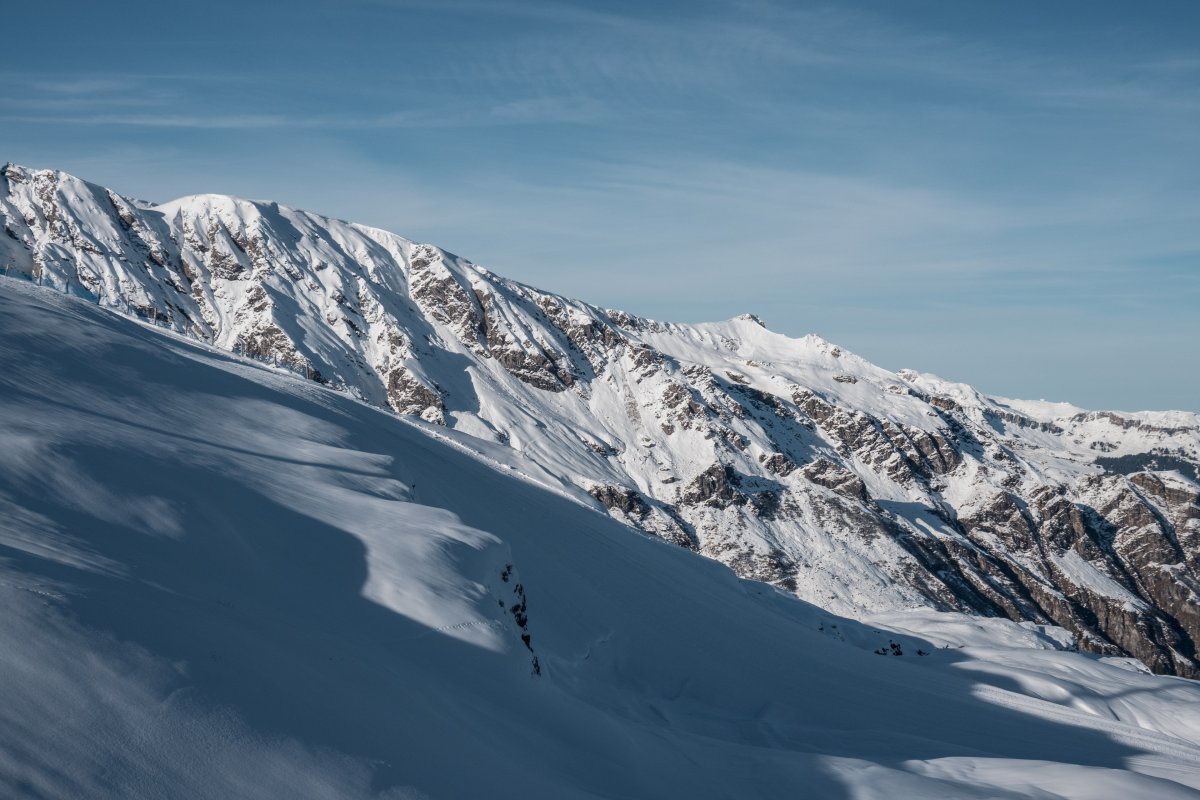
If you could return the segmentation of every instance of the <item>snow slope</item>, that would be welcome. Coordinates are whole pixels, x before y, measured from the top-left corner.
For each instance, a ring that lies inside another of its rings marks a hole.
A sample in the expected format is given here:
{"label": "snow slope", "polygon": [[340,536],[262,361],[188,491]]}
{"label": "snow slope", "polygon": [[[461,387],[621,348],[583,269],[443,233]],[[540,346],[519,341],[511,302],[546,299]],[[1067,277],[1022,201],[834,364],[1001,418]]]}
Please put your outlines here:
{"label": "snow slope", "polygon": [[1113,656],[1136,656],[1157,672],[1200,677],[1200,417],[1194,414],[1089,412],[1072,406],[1008,400],[914,371],[887,371],[814,335],[795,340],[769,331],[752,315],[705,325],[666,324],[588,305],[516,283],[429,244],[274,204],[206,194],[151,206],[63,173],[9,165],[0,171],[0,265],[9,273],[296,373],[369,402],[494,444],[494,460],[522,456],[529,473],[631,526],[724,562],[743,577],[760,579],[838,613],[860,615],[922,607],[1065,626],[1085,649]]}
{"label": "snow slope", "polygon": [[706,798],[802,796],[828,798],[1200,797],[1200,687],[1190,681],[1138,672],[1128,662],[1057,650],[1054,630],[928,612],[869,625],[842,619],[656,538],[633,534],[517,452],[419,422],[406,421],[316,384],[23,282],[0,278],[0,642],[0,796],[27,798],[121,797]]}

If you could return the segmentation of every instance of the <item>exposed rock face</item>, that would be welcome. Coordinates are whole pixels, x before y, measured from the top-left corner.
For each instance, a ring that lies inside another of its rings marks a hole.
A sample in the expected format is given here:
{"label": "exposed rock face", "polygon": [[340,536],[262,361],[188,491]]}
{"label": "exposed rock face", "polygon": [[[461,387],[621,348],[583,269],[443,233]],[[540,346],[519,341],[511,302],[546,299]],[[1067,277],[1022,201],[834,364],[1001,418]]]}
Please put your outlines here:
{"label": "exposed rock face", "polygon": [[760,456],[759,460],[763,467],[768,473],[782,477],[786,477],[797,468],[793,462],[781,453],[773,453],[769,455],[765,454]]}
{"label": "exposed rock face", "polygon": [[650,508],[639,493],[633,490],[615,486],[595,486],[588,492],[610,510],[617,510],[636,520],[644,519],[650,512]]}
{"label": "exposed rock face", "polygon": [[401,365],[392,370],[388,376],[387,387],[389,405],[400,414],[419,416],[428,421],[444,425],[444,405],[440,394],[422,383]]}
{"label": "exposed rock face", "polygon": [[855,473],[829,460],[820,458],[803,468],[803,474],[810,482],[830,489],[846,497],[865,503],[871,502],[864,483]]}
{"label": "exposed rock face", "polygon": [[643,531],[723,561],[745,577],[763,580],[842,613],[922,605],[1062,625],[1089,651],[1137,656],[1155,670],[1196,677],[1200,613],[1200,416],[1179,412],[1124,414],[991,398],[962,385],[910,371],[887,372],[815,336],[794,340],[772,333],[752,316],[709,325],[669,325],[562,298],[504,279],[428,244],[270,204],[207,195],[152,207],[64,174],[7,166],[0,174],[0,264],[14,277],[90,298],[103,306],[354,394],[371,403],[511,446],[588,502]]}
{"label": "exposed rock face", "polygon": [[418,245],[413,247],[409,262],[409,281],[411,297],[431,319],[449,328],[461,342],[481,354],[485,351],[480,345],[480,337],[484,330],[482,323],[482,311],[475,297],[444,264],[441,251],[429,245]]}
{"label": "exposed rock face", "polygon": [[1033,492],[1028,505],[1009,493],[998,494],[972,516],[960,518],[961,527],[980,545],[1000,545],[1024,569],[1013,571],[1019,592],[1048,618],[1076,633],[1091,650],[1113,653],[1134,652],[1154,670],[1195,675],[1195,598],[1192,581],[1178,579],[1189,570],[1154,511],[1123,478],[1105,476],[1084,481],[1090,503],[1071,500],[1064,487],[1043,487]]}
{"label": "exposed rock face", "polygon": [[475,291],[483,311],[483,328],[489,354],[512,375],[536,388],[553,392],[562,391],[574,383],[574,376],[566,366],[562,365],[525,331],[508,323],[494,294]]}
{"label": "exposed rock face", "polygon": [[636,490],[610,485],[601,485],[590,488],[588,493],[597,500],[607,509],[619,517],[641,529],[659,536],[674,544],[695,550],[696,543],[676,514],[671,510],[664,511],[653,506]]}
{"label": "exposed rock face", "polygon": [[714,464],[690,482],[680,499],[682,505],[697,505],[702,503],[715,508],[726,508],[732,505],[744,505],[748,500],[737,488],[740,482],[737,475],[731,467],[719,464]]}

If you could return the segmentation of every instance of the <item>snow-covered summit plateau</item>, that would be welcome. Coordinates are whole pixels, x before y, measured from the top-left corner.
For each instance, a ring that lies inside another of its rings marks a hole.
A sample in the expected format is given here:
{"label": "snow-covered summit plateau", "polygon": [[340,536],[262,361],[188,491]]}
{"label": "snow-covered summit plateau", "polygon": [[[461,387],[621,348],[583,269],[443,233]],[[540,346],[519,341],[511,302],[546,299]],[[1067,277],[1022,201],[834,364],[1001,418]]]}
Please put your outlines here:
{"label": "snow-covered summit plateau", "polygon": [[764,581],[831,611],[859,617],[921,607],[1065,627],[1083,650],[1110,656],[1135,656],[1156,672],[1196,677],[1200,618],[1200,415],[1181,412],[1091,412],[1065,405],[1008,400],[914,371],[888,372],[814,335],[795,340],[769,331],[753,314],[703,326],[662,323],[573,301],[508,280],[426,243],[269,203],[205,194],[156,205],[135,201],[66,174],[8,165],[0,176],[0,264],[7,272],[337,389],[366,402],[471,436],[472,447],[520,457],[529,475],[640,530],[724,562],[742,577]]}

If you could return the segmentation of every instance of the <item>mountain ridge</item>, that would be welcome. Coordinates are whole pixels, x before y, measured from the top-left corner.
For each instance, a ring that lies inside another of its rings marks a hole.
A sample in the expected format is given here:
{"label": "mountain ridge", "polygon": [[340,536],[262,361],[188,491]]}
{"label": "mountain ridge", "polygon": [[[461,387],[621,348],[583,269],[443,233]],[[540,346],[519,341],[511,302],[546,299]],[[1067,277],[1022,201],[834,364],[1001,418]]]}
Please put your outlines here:
{"label": "mountain ridge", "polygon": [[1138,657],[1156,671],[1196,677],[1200,612],[1200,415],[1183,412],[1111,412],[987,396],[968,386],[909,370],[889,372],[817,336],[792,339],[768,330],[754,314],[697,326],[659,322],[561,297],[496,275],[444,250],[373,228],[268,203],[206,194],[148,206],[67,174],[5,166],[0,257],[12,272],[219,347],[287,368],[372,403],[520,451],[578,496],[631,526],[724,562],[743,577],[763,580],[835,611],[858,614],[919,606],[1061,625],[1074,633],[1082,649]]}

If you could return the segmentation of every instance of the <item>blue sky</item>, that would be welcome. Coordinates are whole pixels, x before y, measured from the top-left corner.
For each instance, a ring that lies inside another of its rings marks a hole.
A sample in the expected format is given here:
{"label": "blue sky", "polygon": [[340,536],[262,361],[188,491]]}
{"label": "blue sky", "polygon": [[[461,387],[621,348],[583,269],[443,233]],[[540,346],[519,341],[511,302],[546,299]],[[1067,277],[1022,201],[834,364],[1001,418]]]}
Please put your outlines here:
{"label": "blue sky", "polygon": [[157,200],[206,191],[267,198],[431,241],[514,278],[564,294],[662,319],[697,322],[753,311],[782,333],[818,333],[887,367],[936,372],[998,394],[1113,408],[1200,408],[1200,4],[1193,2],[978,2],[926,0],[827,3],[439,2],[298,0],[292,3],[39,2],[7,7],[5,44],[0,56],[0,160],[64,169],[131,195]]}

